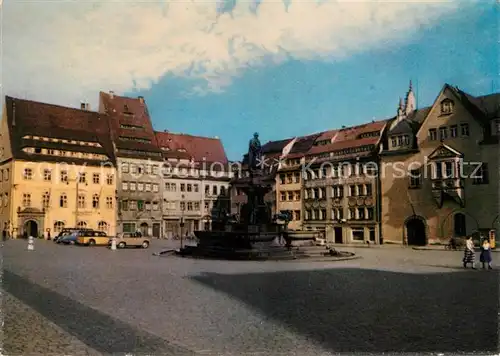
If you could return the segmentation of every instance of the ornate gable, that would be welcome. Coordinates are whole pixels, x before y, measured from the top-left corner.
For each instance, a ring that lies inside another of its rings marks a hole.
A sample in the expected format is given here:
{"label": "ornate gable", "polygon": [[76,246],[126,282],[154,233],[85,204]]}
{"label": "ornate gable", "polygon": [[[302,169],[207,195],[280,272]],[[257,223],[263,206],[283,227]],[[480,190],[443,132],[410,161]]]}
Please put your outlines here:
{"label": "ornate gable", "polygon": [[445,144],[442,144],[427,157],[432,160],[436,159],[455,158],[459,157],[463,157],[462,153]]}

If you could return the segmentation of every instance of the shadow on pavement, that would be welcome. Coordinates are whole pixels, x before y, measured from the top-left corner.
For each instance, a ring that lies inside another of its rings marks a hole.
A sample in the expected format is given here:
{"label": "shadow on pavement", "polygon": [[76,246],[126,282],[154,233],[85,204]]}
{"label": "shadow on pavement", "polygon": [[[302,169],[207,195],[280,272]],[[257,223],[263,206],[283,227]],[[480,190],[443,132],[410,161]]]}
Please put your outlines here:
{"label": "shadow on pavement", "polygon": [[[126,353],[133,354],[190,355],[195,354],[180,347],[170,344],[165,340],[137,329],[117,319],[86,306],[79,302],[33,283],[26,279],[9,271],[3,270],[3,288],[7,291],[70,334],[76,337],[90,347],[99,352],[106,354]],[[117,307],[119,304],[119,296],[117,296]],[[9,329],[9,324],[4,326]]]}
{"label": "shadow on pavement", "polygon": [[435,352],[470,353],[474,351],[493,352],[498,351],[498,324],[499,294],[498,271],[485,272],[473,271],[437,274],[410,274],[371,270],[349,269],[335,269],[324,271],[294,271],[237,275],[208,274],[192,277],[196,281],[240,300],[269,317],[321,344],[328,350],[334,352],[410,352],[414,353]]}

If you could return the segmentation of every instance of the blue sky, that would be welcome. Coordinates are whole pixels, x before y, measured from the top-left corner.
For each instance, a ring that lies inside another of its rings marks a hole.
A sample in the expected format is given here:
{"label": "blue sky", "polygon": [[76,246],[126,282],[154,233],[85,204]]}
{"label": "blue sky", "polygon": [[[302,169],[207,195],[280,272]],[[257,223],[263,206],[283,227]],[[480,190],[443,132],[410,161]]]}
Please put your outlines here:
{"label": "blue sky", "polygon": [[95,108],[99,89],[134,96],[145,96],[156,129],[222,138],[229,159],[240,159],[254,131],[258,131],[263,142],[394,116],[400,96],[404,96],[410,79],[414,81],[420,107],[430,105],[446,81],[476,96],[498,90],[498,7],[493,1],[420,3],[416,2],[383,3],[291,2],[288,7],[276,1],[260,2],[260,6],[248,2],[196,3],[186,6],[168,2],[125,4],[103,1],[99,3],[14,3],[3,3],[3,94],[18,96],[70,106],[78,106],[80,100],[87,100]]}

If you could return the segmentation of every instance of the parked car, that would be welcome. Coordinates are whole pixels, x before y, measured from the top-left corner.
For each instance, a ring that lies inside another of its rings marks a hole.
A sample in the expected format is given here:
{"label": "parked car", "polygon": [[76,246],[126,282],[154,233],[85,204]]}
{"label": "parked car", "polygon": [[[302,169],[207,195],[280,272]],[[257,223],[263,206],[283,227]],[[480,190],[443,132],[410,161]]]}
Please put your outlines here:
{"label": "parked car", "polygon": [[[143,237],[141,233],[125,233],[119,234],[116,238],[116,246],[119,248],[133,247],[137,247],[148,248],[150,244],[149,238]],[[111,245],[113,238],[110,238],[108,244]]]}
{"label": "parked car", "polygon": [[91,246],[104,246],[108,245],[109,238],[105,232],[99,231],[81,231],[78,233],[78,237],[76,243],[80,245]]}
{"label": "parked car", "polygon": [[62,237],[70,235],[74,232],[83,231],[92,231],[92,229],[82,228],[63,228],[60,233],[56,236],[54,237],[53,241],[56,243],[60,243],[60,241],[59,241]]}
{"label": "parked car", "polygon": [[57,243],[69,245],[67,244],[75,244],[77,240],[78,236],[78,231],[77,231],[64,235],[57,240]]}

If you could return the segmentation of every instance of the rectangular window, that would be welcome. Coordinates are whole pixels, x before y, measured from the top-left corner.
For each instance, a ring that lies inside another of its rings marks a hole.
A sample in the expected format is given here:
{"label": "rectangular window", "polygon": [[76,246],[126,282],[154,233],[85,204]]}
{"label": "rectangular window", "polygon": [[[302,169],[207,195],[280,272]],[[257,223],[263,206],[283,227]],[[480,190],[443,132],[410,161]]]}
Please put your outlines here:
{"label": "rectangular window", "polygon": [[93,173],[93,183],[96,184],[100,184],[100,174],[98,173]]}
{"label": "rectangular window", "polygon": [[113,185],[114,180],[114,176],[112,174],[108,174],[106,180],[107,180],[107,184],[109,185]]}
{"label": "rectangular window", "polygon": [[122,189],[123,191],[127,191],[129,188],[129,186],[128,182],[122,182]]}
{"label": "rectangular window", "polygon": [[132,233],[136,232],[136,224],[134,223],[123,223],[123,232],[126,233]]}
{"label": "rectangular window", "polygon": [[153,211],[158,211],[159,209],[159,203],[156,201],[154,201],[153,204]]}
{"label": "rectangular window", "polygon": [[68,182],[68,172],[64,170],[60,172],[60,181],[63,182]]}
{"label": "rectangular window", "polygon": [[458,129],[457,125],[454,125],[450,126],[450,137],[453,138],[457,137],[458,135]]}
{"label": "rectangular window", "polygon": [[79,183],[86,183],[86,173],[79,173]]}
{"label": "rectangular window", "polygon": [[85,196],[81,194],[79,194],[78,197],[78,208],[83,209],[85,208]]}
{"label": "rectangular window", "polygon": [[437,130],[435,129],[429,129],[429,140],[433,141],[437,140]]}
{"label": "rectangular window", "polygon": [[153,186],[152,184],[153,192],[159,192],[159,185],[157,184],[153,184]]}
{"label": "rectangular window", "polygon": [[136,183],[131,183],[129,184],[130,190],[131,191],[136,191]]}
{"label": "rectangular window", "polygon": [[31,194],[23,194],[23,198],[22,203],[23,207],[31,207]]}
{"label": "rectangular window", "polygon": [[410,171],[410,188],[416,189],[421,187],[421,178],[422,180],[421,173],[421,169],[414,169]]}
{"label": "rectangular window", "polygon": [[52,177],[52,173],[50,169],[44,169],[44,181],[51,181]]}
{"label": "rectangular window", "polygon": [[144,191],[144,183],[137,183],[137,190],[140,191]]}
{"label": "rectangular window", "polygon": [[151,190],[151,183],[147,183],[146,182],[145,187],[146,192],[150,192]]}
{"label": "rectangular window", "polygon": [[186,190],[186,185],[183,183],[181,183],[180,186],[180,190],[181,192],[185,192]]}
{"label": "rectangular window", "polygon": [[113,207],[113,197],[106,197],[106,206],[108,209],[112,209]]}
{"label": "rectangular window", "polygon": [[479,168],[474,167],[473,170],[477,171],[475,172],[471,172],[473,173],[472,178],[473,180],[473,184],[479,185],[484,184],[489,184],[489,175],[488,164],[483,162]]}
{"label": "rectangular window", "polygon": [[124,173],[128,173],[129,171],[129,165],[127,164],[122,164],[121,169],[123,174]]}
{"label": "rectangular window", "polygon": [[355,220],[356,218],[356,209],[354,208],[349,208],[349,219],[351,220]]}
{"label": "rectangular window", "polygon": [[280,200],[282,201],[286,201],[286,192],[280,192]]}
{"label": "rectangular window", "polygon": [[193,186],[194,190],[194,192],[199,192],[199,185],[198,184],[194,184]]}
{"label": "rectangular window", "polygon": [[364,229],[354,229],[353,227],[352,232],[352,240],[355,241],[364,241]]}
{"label": "rectangular window", "polygon": [[358,218],[360,220],[364,220],[365,218],[365,209],[363,208],[357,208]]}
{"label": "rectangular window", "polygon": [[440,140],[444,140],[448,138],[448,132],[447,127],[440,127],[439,130],[439,134]]}
{"label": "rectangular window", "polygon": [[25,167],[23,176],[25,180],[32,180],[33,178],[33,170],[30,168],[26,168]]}
{"label": "rectangular window", "polygon": [[468,137],[470,134],[469,125],[466,123],[460,125],[461,131],[461,136],[464,137]]}
{"label": "rectangular window", "polygon": [[187,187],[187,192],[192,192],[192,184],[187,184],[186,189]]}

